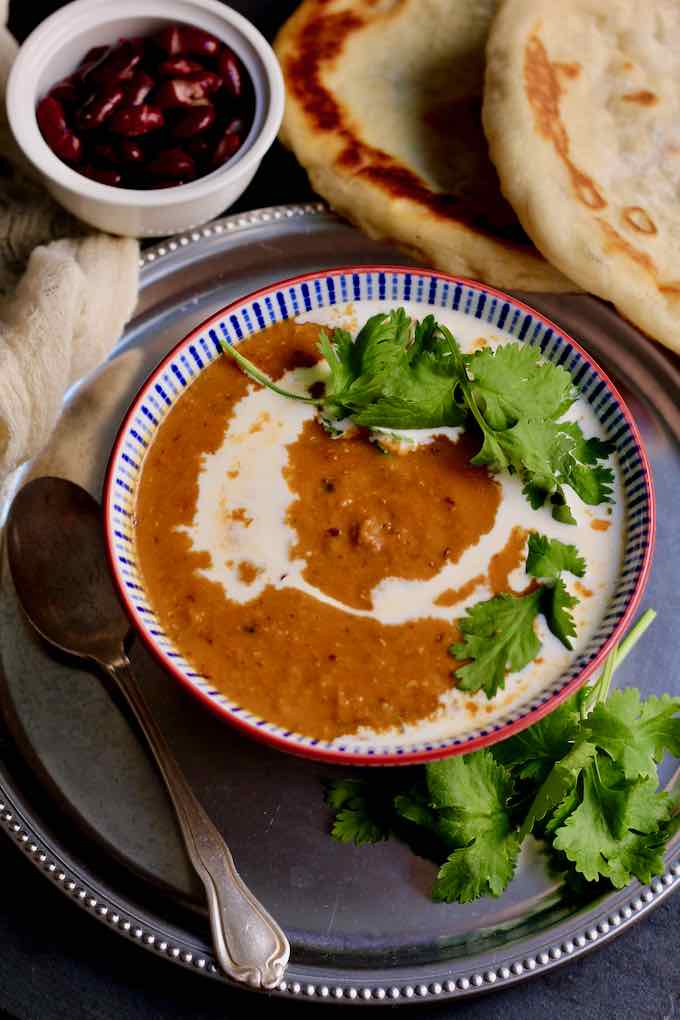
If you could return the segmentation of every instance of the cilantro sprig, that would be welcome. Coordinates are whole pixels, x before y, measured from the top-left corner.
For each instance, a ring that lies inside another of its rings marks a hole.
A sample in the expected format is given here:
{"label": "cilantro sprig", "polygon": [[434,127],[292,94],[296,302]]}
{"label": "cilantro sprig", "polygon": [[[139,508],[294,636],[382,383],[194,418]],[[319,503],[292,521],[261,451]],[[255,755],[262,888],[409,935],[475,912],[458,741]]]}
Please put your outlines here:
{"label": "cilantro sprig", "polygon": [[463,639],[449,648],[450,654],[458,660],[468,660],[454,672],[459,688],[468,691],[484,690],[489,699],[505,686],[505,672],[522,670],[538,654],[540,643],[534,625],[539,612],[544,615],[549,628],[568,649],[572,648],[571,639],[576,633],[576,625],[571,611],[580,600],[569,594],[561,575],[564,570],[582,578],[586,569],[585,561],[575,547],[533,532],[529,537],[526,570],[527,574],[544,582],[533,591],[523,595],[501,594],[473,605],[459,623]]}
{"label": "cilantro sprig", "polygon": [[[333,832],[335,838],[359,844],[396,835],[416,847],[419,836],[426,836],[427,855],[435,858],[439,866],[432,893],[434,900],[465,903],[486,895],[499,896],[512,879],[522,841],[532,833],[562,866],[568,886],[603,880],[621,888],[634,877],[645,883],[662,870],[664,846],[680,828],[680,813],[667,792],[658,790],[657,766],[666,752],[680,756],[680,697],[642,698],[634,687],[608,693],[614,672],[656,616],[648,610],[611,654],[598,681],[582,689],[538,723],[492,748],[410,769],[358,780],[339,780],[328,785],[327,802],[335,811],[340,803]],[[576,565],[571,553],[543,548],[543,576],[551,576],[545,563]]]}
{"label": "cilantro sprig", "polygon": [[[612,501],[613,472],[599,461],[606,461],[614,447],[594,437],[586,439],[578,423],[560,420],[578,396],[567,369],[542,360],[538,349],[527,344],[511,343],[465,356],[451,332],[430,314],[420,322],[411,320],[403,308],[370,317],[354,339],[345,329],[321,330],[318,347],[330,370],[322,398],[286,391],[248,360],[237,348],[223,341],[223,348],[251,378],[282,396],[314,404],[331,435],[342,435],[332,423],[346,419],[369,428],[410,429],[458,426],[477,428],[482,444],[471,462],[495,472],[507,471],[520,477],[525,495],[534,509],[549,505],[554,518],[563,523],[576,524],[564,488],[571,488],[587,505]],[[562,608],[570,608],[562,592]]]}

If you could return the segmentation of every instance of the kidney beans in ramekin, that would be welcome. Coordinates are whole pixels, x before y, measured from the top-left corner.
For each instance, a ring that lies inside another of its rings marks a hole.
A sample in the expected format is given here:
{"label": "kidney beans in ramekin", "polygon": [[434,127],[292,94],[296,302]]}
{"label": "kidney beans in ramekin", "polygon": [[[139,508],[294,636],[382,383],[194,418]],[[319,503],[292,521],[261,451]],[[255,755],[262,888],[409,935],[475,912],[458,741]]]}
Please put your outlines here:
{"label": "kidney beans in ramekin", "polygon": [[87,52],[74,72],[52,87],[37,105],[36,115],[42,136],[55,154],[64,162],[87,177],[115,187],[146,189],[174,187],[209,174],[231,158],[243,144],[254,118],[254,98],[251,80],[236,54],[213,35],[187,24],[171,24],[149,37],[122,39],[110,46],[99,46]]}

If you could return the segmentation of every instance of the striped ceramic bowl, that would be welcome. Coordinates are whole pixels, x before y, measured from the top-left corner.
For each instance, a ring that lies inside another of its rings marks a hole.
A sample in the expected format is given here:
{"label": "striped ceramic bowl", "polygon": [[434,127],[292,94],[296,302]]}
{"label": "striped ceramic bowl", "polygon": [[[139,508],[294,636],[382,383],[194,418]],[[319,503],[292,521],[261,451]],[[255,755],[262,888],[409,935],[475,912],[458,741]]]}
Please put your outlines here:
{"label": "striped ceramic bowl", "polygon": [[[631,619],[643,591],[651,563],[655,516],[653,486],[648,462],[634,419],[611,381],[580,345],[538,312],[500,292],[477,283],[431,271],[386,266],[349,268],[317,273],[280,282],[237,301],[198,326],[170,352],[143,385],[121,425],[109,463],[104,496],[105,527],[111,566],[118,590],[137,631],[170,674],[219,715],[249,735],[289,752],[332,762],[358,764],[407,764],[478,749],[518,732],[554,709],[598,668]],[[325,741],[313,739],[258,717],[216,689],[192,667],[167,637],[146,595],[135,552],[134,513],[136,494],[145,454],[167,412],[203,370],[222,355],[221,341],[236,344],[267,326],[288,318],[351,303],[361,319],[361,302],[384,301],[386,309],[408,301],[422,316],[437,308],[458,311],[478,321],[479,327],[521,342],[538,346],[546,358],[565,367],[616,449],[625,504],[624,545],[621,567],[609,605],[591,639],[563,674],[554,676],[542,690],[486,717],[484,724],[432,740],[423,729],[422,739],[388,742],[354,738]]]}

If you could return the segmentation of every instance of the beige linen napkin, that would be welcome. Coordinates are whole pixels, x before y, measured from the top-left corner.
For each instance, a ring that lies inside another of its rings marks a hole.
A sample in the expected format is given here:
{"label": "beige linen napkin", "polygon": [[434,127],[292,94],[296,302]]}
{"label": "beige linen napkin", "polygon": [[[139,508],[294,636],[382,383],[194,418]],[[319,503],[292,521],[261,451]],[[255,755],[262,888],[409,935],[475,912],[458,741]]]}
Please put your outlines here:
{"label": "beige linen napkin", "polygon": [[[137,242],[90,231],[53,202],[35,173],[15,146],[5,117],[4,96],[6,80],[17,46],[7,29],[0,27],[0,481],[17,466],[44,447],[57,421],[66,388],[97,365],[108,353],[134,308],[137,299],[139,251]],[[8,0],[0,0],[0,25],[6,24]]]}

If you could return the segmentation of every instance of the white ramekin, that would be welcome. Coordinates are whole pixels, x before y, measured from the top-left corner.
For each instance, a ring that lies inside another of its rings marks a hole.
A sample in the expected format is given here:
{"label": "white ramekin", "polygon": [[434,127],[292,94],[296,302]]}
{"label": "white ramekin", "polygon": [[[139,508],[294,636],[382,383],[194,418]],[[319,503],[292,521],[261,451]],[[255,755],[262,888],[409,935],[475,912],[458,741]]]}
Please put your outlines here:
{"label": "white ramekin", "polygon": [[[7,113],[12,132],[21,150],[43,177],[48,190],[61,205],[92,226],[115,234],[141,237],[162,236],[188,229],[212,219],[233,204],[249,183],[277,133],[283,113],[284,93],[281,71],[271,47],[255,27],[241,15],[216,0],[76,0],[49,16],[24,42],[11,69],[7,85]],[[71,73],[89,48],[125,37],[150,34],[168,22],[183,22],[203,28],[229,45],[241,59],[252,80],[255,97],[255,113],[251,130],[240,150],[218,170],[195,181],[169,189],[147,190],[115,188],[89,179],[59,160],[43,139],[35,115],[37,103],[56,82]]]}

